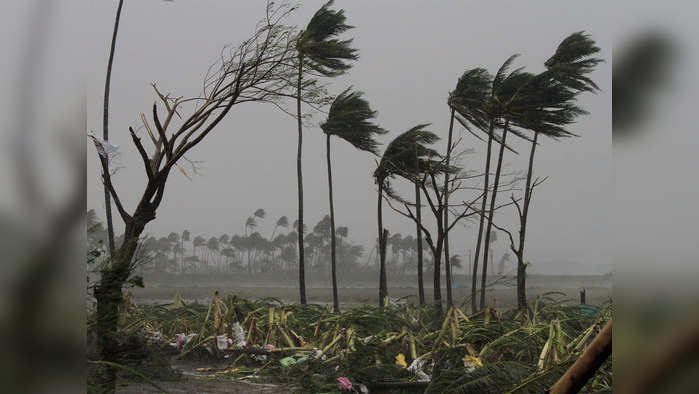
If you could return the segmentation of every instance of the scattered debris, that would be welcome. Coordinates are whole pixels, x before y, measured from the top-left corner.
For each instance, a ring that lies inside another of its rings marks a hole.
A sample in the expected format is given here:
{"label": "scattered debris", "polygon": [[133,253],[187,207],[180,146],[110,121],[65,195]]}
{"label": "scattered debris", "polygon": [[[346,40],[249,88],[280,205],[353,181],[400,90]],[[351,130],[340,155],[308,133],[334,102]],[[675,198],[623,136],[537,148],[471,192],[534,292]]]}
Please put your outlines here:
{"label": "scattered debris", "polygon": [[[130,308],[125,320],[126,330],[143,333],[151,341],[159,341],[179,349],[179,358],[212,357],[229,363],[218,373],[233,379],[264,379],[269,382],[290,383],[312,393],[341,389],[364,393],[396,389],[421,392],[463,391],[466,384],[476,385],[496,379],[505,391],[523,382],[538,390],[555,380],[556,374],[546,372],[568,367],[611,316],[610,307],[602,308],[594,318],[581,316],[578,305],[567,306],[553,299],[538,300],[529,313],[515,312],[503,313],[491,308],[480,314],[468,315],[456,306],[439,315],[432,306],[392,305],[382,308],[362,307],[335,314],[328,308],[315,305],[284,304],[274,299],[251,301],[232,296],[221,298],[215,296],[210,305],[180,302],[168,306],[138,305]],[[602,378],[593,380],[597,388],[604,389],[611,381],[611,370],[602,368]],[[183,334],[193,330],[199,334]]]}

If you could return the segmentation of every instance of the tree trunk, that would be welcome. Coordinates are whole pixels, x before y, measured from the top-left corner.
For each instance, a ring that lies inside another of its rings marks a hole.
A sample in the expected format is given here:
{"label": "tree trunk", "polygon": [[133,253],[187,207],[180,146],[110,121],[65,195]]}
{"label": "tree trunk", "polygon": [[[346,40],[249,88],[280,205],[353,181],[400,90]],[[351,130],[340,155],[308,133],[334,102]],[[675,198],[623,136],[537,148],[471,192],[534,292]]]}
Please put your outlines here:
{"label": "tree trunk", "polygon": [[333,297],[333,311],[338,314],[340,311],[337,287],[336,272],[336,245],[335,222],[333,198],[333,193],[330,148],[330,134],[326,134],[327,163],[329,194],[330,221],[331,231],[331,270]]}
{"label": "tree trunk", "polygon": [[[133,268],[131,262],[136,251],[139,239],[144,229],[146,223],[154,219],[154,213],[146,206],[139,206],[131,221],[126,224],[123,243],[116,253],[112,263],[102,270],[100,279],[94,290],[94,295],[97,303],[96,324],[96,330],[98,346],[98,351],[101,361],[115,362],[119,364],[119,345],[117,337],[119,314],[119,309],[123,301],[122,286],[131,274]],[[112,393],[115,391],[116,371],[111,367],[100,367],[92,377],[102,392]]]}
{"label": "tree trunk", "polygon": [[[449,174],[445,171],[445,180],[443,192],[444,204],[443,224],[444,234],[444,245],[445,267],[446,280],[447,302],[447,311],[453,306],[452,294],[451,271],[451,266],[449,250],[449,240],[448,236],[449,226],[449,209],[448,200],[449,196],[448,189]],[[455,110],[452,107],[448,135],[448,143],[445,161],[446,165],[448,166],[450,162],[450,156],[452,148],[452,136],[454,120],[454,114]]]}
{"label": "tree trunk", "polygon": [[[99,286],[95,288],[95,295],[97,303],[97,324],[96,328],[100,358],[107,361],[114,359],[117,352],[117,344],[115,336],[118,320],[118,309],[122,299],[121,287],[124,281],[106,281],[102,278]],[[117,8],[105,81],[103,112],[103,139],[108,142],[108,117],[111,74],[121,11],[123,6],[123,0],[120,0]],[[115,391],[116,375],[114,368],[105,365],[97,367],[93,378],[101,391],[110,393]],[[116,258],[116,251],[110,193],[107,185],[104,184],[105,211],[107,226],[109,251],[112,258]],[[106,156],[103,160],[109,160]]]}
{"label": "tree trunk", "polygon": [[489,176],[491,156],[491,150],[493,138],[494,121],[491,121],[489,127],[489,133],[485,166],[484,179],[483,193],[481,205],[479,229],[473,262],[472,278],[471,299],[472,313],[478,312],[477,301],[477,286],[478,262],[483,232],[488,189],[489,185]]}
{"label": "tree trunk", "polygon": [[303,190],[302,167],[302,128],[301,105],[301,94],[303,63],[303,56],[299,54],[299,59],[297,87],[297,114],[298,136],[297,163],[298,198],[298,236],[299,258],[299,280],[300,304],[307,304],[305,282],[304,255],[303,212]]}
{"label": "tree trunk", "polygon": [[519,247],[517,253],[518,262],[517,273],[517,295],[518,309],[522,310],[527,308],[526,293],[526,266],[524,260],[524,248],[525,242],[527,221],[532,192],[531,188],[531,184],[533,173],[533,162],[539,133],[535,131],[530,154],[523,207],[522,216],[520,220]]}
{"label": "tree trunk", "polygon": [[387,294],[384,285],[386,273],[385,260],[385,244],[383,231],[382,212],[382,205],[383,179],[377,179],[378,187],[377,216],[379,249],[378,247],[379,261],[379,307],[383,308],[384,300]]}
{"label": "tree trunk", "polygon": [[[108,142],[108,123],[109,101],[111,74],[120,17],[123,4],[123,0],[120,0],[118,5],[113,32],[105,82],[103,113],[103,139]],[[115,250],[115,239],[112,214],[111,205],[111,199],[108,187],[104,184],[105,210],[108,234],[108,241],[110,256],[114,256]],[[106,156],[104,160],[109,160]]]}
{"label": "tree trunk", "polygon": [[417,181],[415,184],[416,215],[417,249],[417,261],[419,300],[420,305],[425,304],[423,273],[423,251],[421,211],[421,193]]}
{"label": "tree trunk", "polygon": [[442,245],[443,239],[438,239],[436,248],[433,251],[433,293],[434,303],[436,307],[437,314],[441,316],[442,307],[441,300],[441,263]]}
{"label": "tree trunk", "polygon": [[384,262],[382,271],[380,287],[381,287],[383,295],[382,301],[382,305],[384,305],[387,297],[389,297],[387,286],[387,270],[386,263],[387,243],[389,232],[388,230],[384,228],[381,241],[382,245],[381,253],[381,257]]}
{"label": "tree trunk", "polygon": [[506,142],[507,132],[509,121],[506,121],[503,130],[495,176],[493,184],[493,189],[491,193],[491,199],[490,208],[488,214],[488,221],[485,234],[483,258],[483,265],[482,270],[480,307],[482,310],[485,306],[485,291],[487,276],[488,254],[490,243],[490,236],[492,229],[492,224],[494,216],[497,193],[502,164]]}

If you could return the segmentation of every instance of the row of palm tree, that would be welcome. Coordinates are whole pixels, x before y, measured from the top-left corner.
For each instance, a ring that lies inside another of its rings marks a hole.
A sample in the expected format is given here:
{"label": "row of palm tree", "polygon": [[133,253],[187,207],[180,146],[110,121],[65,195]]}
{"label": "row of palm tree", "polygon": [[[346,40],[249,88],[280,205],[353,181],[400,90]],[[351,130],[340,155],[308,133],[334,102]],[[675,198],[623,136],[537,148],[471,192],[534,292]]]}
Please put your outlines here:
{"label": "row of palm tree", "polygon": [[[449,197],[456,189],[453,178],[462,170],[451,165],[453,148],[453,127],[455,119],[478,139],[483,140],[477,133],[481,132],[487,135],[487,143],[480,210],[467,205],[471,212],[456,216],[457,220],[475,213],[480,217],[472,279],[472,307],[474,311],[484,308],[489,252],[495,228],[507,232],[511,241],[510,247],[518,259],[518,306],[526,309],[524,246],[527,219],[533,188],[541,182],[532,179],[534,154],[539,134],[555,138],[575,136],[566,128],[585,112],[575,102],[581,92],[594,91],[598,88],[587,76],[601,60],[593,56],[599,51],[589,36],[579,31],[563,40],[552,57],[545,64],[546,70],[538,74],[527,73],[521,68],[510,70],[517,55],[510,56],[493,76],[482,68],[470,69],[463,73],[447,101],[450,111],[450,119],[446,153],[442,156],[428,146],[437,141],[436,135],[424,129],[429,125],[419,125],[395,138],[387,147],[374,174],[378,187],[379,202],[377,216],[381,263],[379,286],[380,304],[386,296],[385,261],[385,240],[387,232],[383,227],[382,206],[384,190],[390,190],[390,180],[396,175],[415,183],[415,203],[405,204],[407,216],[416,221],[418,239],[424,232],[432,249],[434,265],[434,301],[441,306],[440,256],[443,251],[447,284],[447,304],[452,305],[450,256],[448,234],[452,224],[449,217],[455,214],[450,210]],[[506,149],[516,152],[506,141],[510,133],[532,144],[523,200],[512,197],[512,204],[517,207],[520,218],[520,241],[517,246],[510,231],[495,224],[498,191],[502,185],[504,153]],[[436,244],[420,221],[421,195],[425,196],[436,218],[437,237]],[[482,246],[482,270],[481,268],[480,303],[477,306],[477,290],[478,264]],[[494,176],[491,183],[493,142],[499,144]],[[421,303],[423,295],[421,272],[417,272]],[[437,179],[438,175],[444,180],[440,193]],[[414,215],[409,205],[416,209]]]}
{"label": "row of palm tree", "polygon": [[[142,263],[142,271],[179,273],[190,272],[246,272],[250,275],[273,272],[294,272],[297,267],[296,243],[297,233],[289,228],[288,216],[279,217],[268,237],[261,235],[259,220],[266,216],[264,210],[259,209],[246,220],[243,234],[224,235],[207,237],[200,235],[192,236],[188,230],[173,232],[161,237],[149,236],[145,237],[140,244],[138,258]],[[310,272],[327,273],[331,268],[328,264],[331,255],[330,216],[326,214],[304,238],[304,243],[309,252]],[[364,252],[363,247],[352,243],[348,240],[349,230],[345,225],[336,228],[337,244],[334,252],[341,263],[343,272],[361,269],[360,259]],[[94,210],[88,210],[88,236],[89,250],[106,252],[107,232],[97,218]],[[116,238],[121,242],[122,234]]]}
{"label": "row of palm tree", "polygon": [[[425,228],[421,222],[422,194],[426,197],[436,218],[436,241],[427,233],[427,240],[432,250],[434,269],[434,301],[441,304],[441,256],[443,252],[447,286],[447,305],[452,305],[451,262],[448,233],[454,223],[472,214],[478,214],[479,222],[473,267],[472,308],[477,311],[476,294],[479,259],[482,250],[482,272],[480,290],[480,308],[484,307],[489,250],[494,226],[500,229],[494,222],[498,192],[501,182],[505,148],[517,153],[507,142],[508,135],[512,134],[532,144],[523,204],[512,198],[519,210],[521,223],[519,248],[510,245],[518,258],[518,295],[523,294],[525,269],[523,250],[527,216],[533,187],[537,182],[532,183],[532,161],[540,133],[554,138],[574,135],[565,128],[584,112],[574,103],[579,93],[598,89],[586,75],[601,61],[594,56],[599,50],[588,36],[580,31],[566,38],[547,62],[545,71],[538,74],[527,73],[522,68],[510,69],[518,55],[510,56],[493,76],[483,68],[470,69],[463,73],[447,100],[450,116],[446,152],[443,156],[431,147],[438,139],[436,134],[427,130],[428,124],[420,124],[395,138],[384,151],[374,175],[378,187],[377,214],[379,269],[379,305],[383,305],[387,296],[386,251],[388,232],[383,225],[383,201],[385,197],[396,198],[390,184],[396,176],[414,183],[415,198],[410,215],[416,222],[416,239],[419,250]],[[303,216],[303,183],[301,166],[303,129],[301,99],[304,84],[316,84],[315,78],[339,76],[351,68],[350,62],[358,59],[357,49],[351,47],[351,39],[341,40],[336,37],[350,29],[343,10],[332,10],[330,1],[318,10],[298,37],[296,48],[298,53],[297,98],[298,149],[297,154],[299,217],[297,230],[299,254],[299,286],[301,303],[306,303]],[[337,136],[359,149],[378,155],[379,144],[374,137],[388,132],[372,122],[376,115],[360,92],[348,88],[338,95],[330,106],[327,119],[319,126],[326,135],[331,253],[331,278],[333,285],[333,309],[340,311],[336,284],[335,215],[332,187],[331,135]],[[480,209],[470,206],[451,223],[449,197],[454,191],[459,168],[451,165],[454,146],[453,132],[455,120],[480,140],[479,132],[487,134],[487,142]],[[422,249],[417,256],[419,301],[424,302]],[[491,183],[493,141],[499,145],[495,172]],[[438,187],[437,178],[443,180]]]}
{"label": "row of palm tree", "polygon": [[[479,87],[469,92],[465,99],[454,100],[450,105],[460,116],[460,123],[486,133],[488,137],[480,220],[473,269],[472,298],[472,310],[484,309],[490,241],[493,227],[506,231],[511,241],[511,248],[518,258],[518,307],[526,308],[525,282],[526,268],[523,251],[528,212],[533,189],[538,183],[532,182],[534,154],[540,133],[555,139],[575,135],[566,128],[586,112],[576,105],[577,96],[583,92],[597,90],[597,86],[587,76],[601,60],[593,56],[600,50],[584,32],[577,32],[563,40],[552,57],[545,62],[546,70],[538,74],[527,73],[520,68],[509,71],[517,55],[508,58],[492,78],[482,70],[465,72],[460,82]],[[512,202],[517,208],[520,219],[520,241],[518,249],[510,232],[494,223],[495,205],[500,184],[502,167],[508,134],[512,134],[532,144],[522,204],[512,196]],[[498,157],[493,182],[489,183],[492,141],[499,143]],[[480,292],[480,304],[476,305],[476,281],[480,249],[483,238],[482,270]],[[486,201],[490,192],[490,208],[486,210]]]}
{"label": "row of palm tree", "polygon": [[[191,235],[190,231],[170,232],[166,237],[146,236],[141,243],[139,257],[143,263],[141,272],[202,273],[214,271],[225,272],[247,272],[247,254],[250,249],[253,272],[270,272],[295,273],[298,266],[296,247],[297,233],[289,228],[288,216],[281,216],[276,221],[270,235],[266,239],[262,234],[258,220],[247,220],[246,229],[250,234],[222,234],[218,236]],[[336,258],[340,271],[358,273],[357,277],[368,277],[379,271],[374,265],[373,250],[367,254],[361,245],[353,244],[348,240],[349,230],[345,225],[336,228],[337,239]],[[391,254],[386,261],[387,271],[392,275],[403,277],[417,273],[417,258],[418,246],[413,236],[394,233],[386,241]],[[328,264],[331,254],[330,216],[326,215],[313,227],[313,231],[305,236],[304,243],[308,251],[310,271],[324,276],[332,269]],[[107,252],[108,233],[93,209],[87,211],[88,234],[87,238],[89,251]],[[426,259],[425,271],[432,272],[432,260]],[[427,247],[423,240],[423,247]]]}

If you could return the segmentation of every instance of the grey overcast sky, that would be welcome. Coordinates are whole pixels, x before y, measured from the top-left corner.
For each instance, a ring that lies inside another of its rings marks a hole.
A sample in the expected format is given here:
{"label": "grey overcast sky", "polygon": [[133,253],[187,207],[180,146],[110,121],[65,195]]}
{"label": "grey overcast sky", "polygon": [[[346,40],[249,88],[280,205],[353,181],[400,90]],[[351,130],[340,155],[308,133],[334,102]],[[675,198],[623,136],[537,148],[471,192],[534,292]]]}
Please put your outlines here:
{"label": "grey overcast sky", "polygon": [[[611,56],[613,28],[609,16],[600,15],[599,3],[548,1],[527,2],[455,1],[337,1],[334,7],[345,9],[348,23],[356,27],[344,35],[353,38],[361,56],[348,75],[332,80],[329,91],[336,93],[351,85],[362,91],[379,114],[377,122],[391,132],[380,139],[383,143],[418,123],[432,123],[431,130],[446,138],[448,123],[447,95],[465,69],[483,66],[493,73],[510,54],[521,53],[517,63],[536,73],[561,40],[573,31],[586,30],[597,43],[605,61],[592,76],[602,89],[597,95],[582,95],[580,103],[590,113],[571,128],[582,137],[542,143],[535,160],[535,173],[550,180],[538,188],[531,209],[527,256],[535,273],[599,273],[611,270],[611,236],[608,201],[612,183],[611,108]],[[139,113],[148,113],[155,97],[150,82],[175,96],[198,94],[205,71],[226,44],[235,45],[249,36],[265,9],[262,1],[199,0],[195,1],[125,0],[113,69],[110,111],[110,140],[121,148],[121,167],[114,181],[127,208],[133,209],[145,182],[141,162],[128,136],[128,126],[140,126]],[[267,104],[238,105],[211,135],[188,156],[199,162],[200,173],[190,180],[176,172],[171,177],[157,218],[145,231],[158,236],[185,229],[207,236],[242,232],[245,219],[258,207],[269,213],[261,229],[266,235],[281,214],[296,219],[296,132],[294,120]],[[333,142],[336,224],[350,227],[349,239],[370,249],[376,235],[376,193],[371,174],[375,165],[373,157],[337,140]],[[101,134],[103,86],[116,1],[90,2],[81,18],[90,56],[86,56],[88,129]],[[328,212],[325,148],[316,117],[305,130],[303,159],[306,221],[311,227]],[[88,205],[103,216],[104,203],[96,154],[91,142],[88,147],[87,189]],[[474,247],[476,226],[458,227],[450,237],[453,253],[465,254]],[[484,145],[465,132],[462,147],[476,150],[461,163],[465,168],[479,170],[485,151]],[[414,224],[385,208],[385,226],[393,233],[414,234]],[[288,23],[302,26],[324,2],[305,1]],[[522,153],[505,157],[509,169],[524,169],[527,144],[515,143]],[[514,207],[499,211],[495,220],[516,232]],[[496,245],[496,255],[507,251],[503,236]],[[472,199],[475,195],[464,192],[453,199]],[[446,141],[437,144],[443,151]]]}

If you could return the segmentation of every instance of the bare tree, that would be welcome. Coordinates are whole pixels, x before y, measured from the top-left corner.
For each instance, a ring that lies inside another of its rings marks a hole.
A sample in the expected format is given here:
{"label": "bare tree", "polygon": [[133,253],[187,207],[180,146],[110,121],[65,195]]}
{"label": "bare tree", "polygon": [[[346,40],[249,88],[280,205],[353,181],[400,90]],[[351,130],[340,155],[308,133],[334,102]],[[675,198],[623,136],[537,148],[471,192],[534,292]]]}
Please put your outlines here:
{"label": "bare tree", "polygon": [[[122,287],[134,271],[133,258],[146,224],[156,218],[156,212],[162,201],[167,181],[172,169],[196,146],[213,131],[235,105],[247,102],[267,102],[279,106],[278,100],[293,91],[293,84],[288,83],[293,79],[296,35],[294,28],[282,24],[283,20],[295,9],[284,4],[277,6],[268,1],[265,18],[257,26],[252,36],[235,48],[227,47],[221,54],[220,60],[208,70],[200,96],[185,99],[181,97],[174,98],[162,93],[153,83],[153,88],[166,114],[161,118],[159,108],[157,101],[152,108],[152,128],[146,117],[142,116],[145,128],[153,145],[149,152],[133,129],[129,128],[131,138],[142,159],[146,180],[140,199],[134,210],[129,211],[124,205],[112,180],[107,161],[109,155],[105,141],[93,137],[102,162],[103,182],[112,198],[125,227],[123,240],[109,263],[102,268],[100,281],[94,288],[94,295],[97,301],[96,327],[100,357],[105,361],[116,361],[119,346],[116,337],[119,307],[123,300]],[[113,392],[115,387],[115,369],[105,368],[97,372],[96,381],[105,391]],[[189,104],[194,104],[189,116],[181,116]],[[176,118],[181,120],[177,126]]]}
{"label": "bare tree", "polygon": [[[419,225],[425,237],[426,242],[432,253],[434,266],[434,295],[435,303],[441,306],[441,274],[439,270],[446,240],[450,231],[459,223],[476,215],[483,216],[490,210],[482,211],[478,209],[477,202],[483,197],[480,193],[473,199],[454,204],[448,204],[445,198],[444,188],[440,179],[444,177],[443,171],[428,171],[422,174],[422,180],[418,183],[428,203],[429,210],[435,218],[436,226],[433,232],[418,218],[416,212],[418,208],[417,204],[403,199],[394,193],[390,193],[385,198],[391,209]],[[454,166],[444,167],[444,160],[441,164],[441,168],[448,168],[451,175],[447,182],[448,187],[445,192],[451,195],[458,192],[473,191],[481,188],[470,186],[463,183],[483,177],[483,174],[470,174],[466,172],[456,173]],[[512,177],[504,186],[509,190],[513,190],[519,178]],[[494,207],[493,210],[498,210],[513,203],[509,202]],[[447,303],[452,306],[454,300],[450,300],[451,292],[447,290]],[[451,284],[451,280],[447,275],[447,289]]]}

